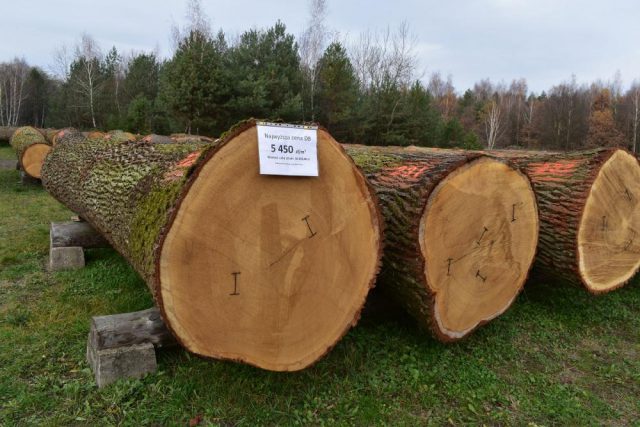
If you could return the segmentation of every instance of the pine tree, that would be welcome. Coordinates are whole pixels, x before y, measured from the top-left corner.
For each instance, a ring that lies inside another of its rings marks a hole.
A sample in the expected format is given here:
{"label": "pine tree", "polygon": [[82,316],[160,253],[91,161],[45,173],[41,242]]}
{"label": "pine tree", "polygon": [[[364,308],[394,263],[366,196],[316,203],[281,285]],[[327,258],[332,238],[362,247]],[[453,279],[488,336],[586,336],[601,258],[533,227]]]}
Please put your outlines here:
{"label": "pine tree", "polygon": [[162,95],[171,113],[180,120],[183,130],[188,133],[195,132],[213,134],[222,132],[224,128],[220,114],[226,93],[226,88],[223,70],[223,56],[226,46],[223,33],[219,33],[217,38],[213,39],[206,34],[197,30],[191,30],[187,36],[180,41],[177,49],[171,60],[166,63],[161,77]]}
{"label": "pine tree", "polygon": [[347,142],[354,142],[353,128],[356,124],[356,112],[359,93],[358,82],[352,65],[343,46],[337,42],[333,42],[325,51],[318,64],[318,70],[317,91],[315,95],[315,116],[320,123],[324,125],[337,140]]}
{"label": "pine tree", "polygon": [[290,121],[299,121],[302,117],[302,99],[301,94],[302,76],[300,68],[300,61],[295,40],[291,34],[287,34],[285,25],[278,21],[274,27],[265,30],[251,30],[242,34],[239,42],[230,52],[229,78],[233,95],[227,104],[227,108],[231,115],[232,122],[252,117]]}

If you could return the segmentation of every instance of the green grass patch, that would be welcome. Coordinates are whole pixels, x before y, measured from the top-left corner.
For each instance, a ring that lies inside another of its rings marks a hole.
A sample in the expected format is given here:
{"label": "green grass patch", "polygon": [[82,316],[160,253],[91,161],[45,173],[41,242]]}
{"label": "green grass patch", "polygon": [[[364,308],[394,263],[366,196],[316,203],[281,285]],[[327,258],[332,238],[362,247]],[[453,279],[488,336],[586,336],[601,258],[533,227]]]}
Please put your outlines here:
{"label": "green grass patch", "polygon": [[67,219],[72,214],[40,188],[20,185],[17,171],[0,171],[0,425],[183,425],[200,416],[204,425],[428,425],[459,424],[483,425],[630,425],[640,419],[640,288],[637,281],[609,295],[594,298],[579,289],[551,283],[529,283],[510,311],[460,344],[442,345],[416,328],[406,316],[365,314],[359,325],[346,336],[327,357],[309,369],[296,373],[273,373],[233,363],[202,360],[178,348],[159,351],[159,371],[140,380],[122,381],[99,391],[85,360],[86,339],[91,316],[149,308],[153,302],[143,282],[121,257],[112,250],[88,250],[86,269],[74,272],[48,273],[44,270],[48,248],[48,222]]}
{"label": "green grass patch", "polygon": [[7,144],[0,144],[0,160],[16,160],[16,157],[15,152],[12,147]]}

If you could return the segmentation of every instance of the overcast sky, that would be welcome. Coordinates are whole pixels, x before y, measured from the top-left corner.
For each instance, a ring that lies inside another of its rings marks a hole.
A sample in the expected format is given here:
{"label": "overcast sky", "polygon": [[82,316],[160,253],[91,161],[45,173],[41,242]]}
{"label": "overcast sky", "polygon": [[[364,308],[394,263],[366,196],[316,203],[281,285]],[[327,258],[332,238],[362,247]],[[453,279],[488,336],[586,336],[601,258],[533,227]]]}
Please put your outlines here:
{"label": "overcast sky", "polygon": [[[576,75],[578,82],[589,82],[596,79],[611,80],[618,69],[626,85],[640,77],[640,0],[421,0],[361,0],[328,0],[328,27],[340,33],[342,39],[355,39],[362,31],[397,27],[405,20],[419,41],[416,50],[424,76],[439,70],[444,76],[451,74],[457,90],[462,91],[483,78],[508,82],[515,78],[526,77],[530,89],[539,92]],[[169,35],[172,24],[184,24],[185,1],[139,0],[0,0],[0,10],[4,18],[1,25],[3,37],[0,43],[0,62],[22,56],[30,63],[50,71],[54,50],[64,43],[73,44],[83,31],[92,35],[105,50],[114,45],[122,52],[159,49],[164,57],[171,52]],[[268,27],[280,19],[295,36],[301,34],[307,20],[308,1],[201,0],[215,30],[222,28],[227,34],[237,34],[247,29]]]}

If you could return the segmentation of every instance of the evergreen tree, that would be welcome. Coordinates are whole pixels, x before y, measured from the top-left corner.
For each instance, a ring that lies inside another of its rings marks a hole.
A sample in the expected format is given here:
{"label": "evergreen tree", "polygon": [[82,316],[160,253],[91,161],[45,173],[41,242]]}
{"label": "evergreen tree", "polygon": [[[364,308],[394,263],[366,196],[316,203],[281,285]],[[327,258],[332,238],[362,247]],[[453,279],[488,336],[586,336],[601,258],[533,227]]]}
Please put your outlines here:
{"label": "evergreen tree", "polygon": [[229,75],[233,94],[227,105],[233,122],[252,117],[290,121],[299,121],[302,117],[302,99],[301,94],[302,76],[300,68],[300,61],[295,40],[291,34],[287,34],[285,25],[278,21],[274,27],[265,30],[250,30],[241,35],[239,43],[230,51],[230,60]]}
{"label": "evergreen tree", "polygon": [[99,108],[105,117],[100,121],[107,124],[107,128],[111,129],[120,128],[122,123],[121,98],[121,88],[123,77],[123,69],[122,58],[115,46],[107,53],[104,59],[102,67],[105,81],[103,90],[101,92],[101,100]]}
{"label": "evergreen tree", "polygon": [[123,92],[128,99],[132,100],[137,97],[142,96],[149,100],[154,100],[158,94],[160,65],[154,53],[142,53],[137,55],[130,61],[125,74],[123,85]]}
{"label": "evergreen tree", "polygon": [[359,86],[354,70],[345,50],[340,43],[335,42],[328,46],[319,62],[318,67],[317,92],[315,96],[315,115],[320,123],[324,125],[337,140],[347,142],[353,142],[354,137],[352,128],[357,124],[355,115],[357,107]]}
{"label": "evergreen tree", "polygon": [[223,69],[224,53],[226,49],[226,44],[223,33],[219,33],[217,38],[213,39],[198,30],[191,30],[187,36],[180,41],[177,49],[172,59],[166,63],[161,78],[162,94],[169,110],[180,122],[184,131],[214,134],[223,131],[221,112],[227,91],[225,87]]}
{"label": "evergreen tree", "polygon": [[45,121],[48,120],[49,101],[53,87],[53,83],[47,74],[37,67],[32,67],[29,72],[26,83],[26,97],[23,106],[23,110],[21,114],[24,119],[23,122],[36,127],[45,127]]}
{"label": "evergreen tree", "polygon": [[166,130],[165,134],[171,131],[167,127],[159,124],[158,117],[166,115],[166,112],[160,110],[156,101],[158,97],[160,65],[157,60],[155,55],[151,53],[147,54],[143,53],[135,56],[130,62],[125,74],[123,82],[123,98],[127,104],[126,125],[126,129],[132,132],[145,133],[151,132],[160,133],[158,125]]}
{"label": "evergreen tree", "polygon": [[365,98],[363,112],[361,120],[364,130],[364,142],[371,145],[390,145],[405,146],[409,145],[426,146],[435,146],[439,143],[440,114],[433,104],[433,99],[421,82],[417,81],[408,89],[402,89],[389,85],[374,92],[370,91]]}
{"label": "evergreen tree", "polygon": [[126,125],[128,131],[145,134],[153,132],[153,102],[140,94],[130,102],[128,106]]}

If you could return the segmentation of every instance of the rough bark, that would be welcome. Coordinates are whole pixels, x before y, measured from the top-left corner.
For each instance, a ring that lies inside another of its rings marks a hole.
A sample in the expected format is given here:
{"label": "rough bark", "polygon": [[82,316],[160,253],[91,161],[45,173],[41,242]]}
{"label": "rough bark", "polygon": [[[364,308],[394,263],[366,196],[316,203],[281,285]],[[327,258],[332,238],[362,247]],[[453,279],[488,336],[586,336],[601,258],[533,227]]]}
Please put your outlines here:
{"label": "rough bark", "polygon": [[17,154],[19,159],[26,148],[33,144],[39,144],[37,143],[45,144],[47,143],[44,137],[41,132],[34,128],[28,126],[16,129],[12,135],[10,140],[10,144]]}
{"label": "rough bark", "polygon": [[199,135],[183,134],[171,134],[170,137],[174,142],[189,142],[193,141],[194,142],[213,143],[215,140],[209,137]]}
{"label": "rough bark", "polygon": [[[437,284],[429,284],[425,270],[430,268],[421,249],[421,239],[429,240],[428,234],[422,237],[420,226],[422,219],[426,214],[430,197],[438,185],[453,172],[465,165],[480,159],[480,154],[466,151],[440,150],[425,150],[395,147],[370,147],[351,145],[345,145],[345,149],[363,171],[376,192],[380,202],[385,222],[385,247],[382,269],[378,284],[384,292],[406,308],[408,312],[442,341],[452,341],[462,338],[490,319],[479,320],[475,327],[458,336],[447,332],[436,320],[436,291],[432,290]],[[511,304],[512,300],[495,313],[499,315]],[[526,277],[525,273],[515,292],[519,291]],[[533,257],[533,249],[526,269],[527,273]],[[535,212],[535,202],[531,191],[531,203]],[[530,244],[535,248],[535,240]]]}
{"label": "rough bark", "polygon": [[[578,240],[586,203],[603,166],[620,149],[609,148],[566,153],[525,151],[497,151],[492,154],[508,159],[522,169],[529,177],[533,185],[539,207],[540,231],[538,250],[533,272],[552,280],[559,280],[586,287],[588,291],[595,294],[607,292],[624,285],[626,279],[604,289],[593,289],[585,280],[579,263]],[[623,198],[613,203],[636,203],[635,195],[628,193],[619,195]],[[603,222],[603,230],[607,229],[607,223]]]}
{"label": "rough bark", "polygon": [[186,173],[202,153],[202,147],[189,144],[175,145],[159,145],[123,140],[118,133],[112,138],[85,139],[82,134],[76,132],[66,139],[60,139],[55,150],[48,158],[43,167],[43,185],[49,193],[92,225],[127,259],[143,278],[150,279],[154,274],[153,246],[167,220],[168,211],[177,200],[180,188],[184,185]]}
{"label": "rough bark", "polygon": [[40,130],[28,126],[19,128],[15,131],[11,137],[10,143],[16,154],[21,169],[29,176],[36,179],[40,179],[40,170],[44,161],[44,157],[48,154],[51,145],[45,138],[43,134]]}
{"label": "rough bark", "polygon": [[[191,334],[206,335],[216,322],[207,325],[206,330],[189,330],[172,315],[178,309],[164,298],[163,272],[175,268],[206,276],[208,269],[233,259],[233,248],[223,250],[215,246],[209,248],[210,239],[202,250],[191,249],[197,254],[186,254],[182,263],[164,263],[165,253],[172,248],[180,255],[182,246],[167,242],[167,235],[184,223],[180,218],[182,212],[191,209],[187,200],[201,198],[208,203],[217,195],[220,204],[230,203],[230,199],[244,196],[237,190],[230,196],[193,190],[212,169],[207,167],[209,162],[224,163],[236,147],[255,151],[255,159],[253,154],[242,157],[253,164],[257,159],[257,146],[254,120],[235,128],[214,144],[195,142],[154,143],[155,138],[133,142],[127,135],[115,134],[103,138],[83,139],[82,135],[60,140],[45,164],[43,171],[43,184],[52,196],[80,215],[105,237],[118,252],[123,255],[141,276],[151,291],[167,326],[182,345],[197,354],[207,357],[236,360],[273,370],[295,370],[304,368],[324,355],[357,320],[367,292],[373,284],[379,261],[381,237],[377,234],[377,243],[368,256],[359,252],[358,257],[375,258],[364,283],[351,283],[347,280],[334,280],[345,298],[351,287],[364,291],[356,311],[350,314],[347,322],[330,319],[325,322],[342,325],[339,333],[326,342],[318,342],[321,352],[299,360],[288,361],[281,358],[288,346],[286,342],[278,342],[273,348],[279,350],[274,356],[254,357],[251,348],[244,354],[217,348],[205,351],[192,343]],[[206,314],[220,311],[215,304],[239,304],[253,301],[233,296],[251,294],[248,288],[229,294],[229,280],[237,279],[234,266],[234,276],[224,274],[225,283],[219,285],[223,302],[217,301],[211,296],[212,279],[199,281],[197,286],[204,289],[186,306],[194,308],[189,312]],[[276,259],[265,267],[284,271],[281,279],[288,288],[270,293],[279,299],[300,283],[287,283],[291,274],[284,276],[293,257],[298,258],[305,245],[321,244],[321,238],[313,240],[307,235],[307,226],[296,214],[295,228],[302,239],[280,254],[273,250],[265,250],[264,254]],[[340,152],[352,176],[358,176],[367,195],[364,206],[370,206],[373,223],[366,226],[378,234],[377,211],[364,179],[335,141],[327,143],[333,152]],[[258,167],[250,166],[250,175],[276,189],[280,185],[311,185],[321,179],[259,178]],[[267,311],[264,305],[259,304],[236,321],[235,330],[250,318],[269,314],[288,315],[276,303]],[[279,223],[271,221],[257,221],[269,230],[256,233],[257,244],[268,244]],[[170,285],[180,288],[182,298],[188,298],[196,285],[195,279]],[[244,264],[241,279],[250,278],[251,270],[262,271],[264,264],[251,259],[251,265]],[[274,203],[261,210],[263,214],[279,214]],[[202,227],[210,227],[206,215],[197,214],[194,220],[203,221]],[[325,239],[330,240],[346,232],[332,229]],[[248,170],[244,163],[234,165],[231,173]],[[206,265],[201,269],[190,264],[197,257]],[[295,277],[304,279],[305,267],[295,271]],[[274,331],[269,339],[280,340],[281,331]],[[301,303],[294,291],[292,299],[288,304]],[[239,219],[250,213],[244,211],[234,213]],[[248,261],[243,258],[232,261],[240,266]],[[246,227],[239,223],[241,229],[228,232],[240,234]],[[310,237],[320,236],[322,230],[314,230]],[[189,237],[186,245],[198,244]],[[310,222],[316,229],[323,224]],[[279,239],[287,239],[291,235],[280,235]],[[243,314],[235,310],[230,316]],[[313,330],[304,335],[313,335]],[[226,337],[234,333],[227,331]]]}

